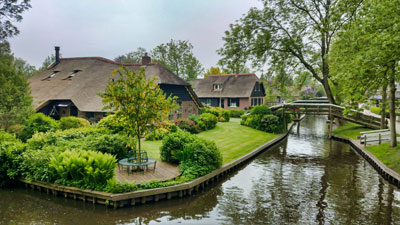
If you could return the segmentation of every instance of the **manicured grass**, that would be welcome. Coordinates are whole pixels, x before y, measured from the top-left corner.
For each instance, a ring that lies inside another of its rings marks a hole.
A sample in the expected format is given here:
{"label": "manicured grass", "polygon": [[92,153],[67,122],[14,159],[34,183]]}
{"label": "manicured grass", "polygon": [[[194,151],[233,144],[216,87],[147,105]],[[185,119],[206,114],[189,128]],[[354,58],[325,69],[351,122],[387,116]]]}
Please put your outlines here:
{"label": "manicured grass", "polygon": [[349,122],[349,123],[346,124],[334,130],[333,129],[333,133],[340,136],[355,139],[357,139],[357,136],[360,136],[360,132],[368,131],[373,130],[357,124]]}
{"label": "manicured grass", "polygon": [[[231,118],[229,122],[219,123],[217,125],[214,129],[202,132],[196,135],[205,139],[215,141],[215,142],[222,154],[223,158],[223,165],[237,158],[250,152],[261,145],[279,136],[279,134],[272,134],[260,131],[244,126],[240,125],[240,119],[236,118]],[[160,146],[161,148],[162,141],[144,141],[143,144],[143,149],[147,150],[150,157],[160,160],[159,151]]]}
{"label": "manicured grass", "polygon": [[365,148],[375,156],[388,167],[394,170],[398,173],[400,173],[400,146],[394,147],[396,148],[391,148],[389,143],[384,144],[372,146],[368,146]]}
{"label": "manicured grass", "polygon": [[[394,148],[390,148],[389,143],[383,143],[385,144],[371,146],[367,146],[365,149],[372,153],[376,157],[382,162],[390,168],[394,170],[400,174],[400,146]],[[363,127],[363,126],[352,123],[347,123],[347,124],[334,130],[333,133],[340,136],[349,138],[356,139],[356,137],[360,135],[360,132],[371,130],[371,129]]]}

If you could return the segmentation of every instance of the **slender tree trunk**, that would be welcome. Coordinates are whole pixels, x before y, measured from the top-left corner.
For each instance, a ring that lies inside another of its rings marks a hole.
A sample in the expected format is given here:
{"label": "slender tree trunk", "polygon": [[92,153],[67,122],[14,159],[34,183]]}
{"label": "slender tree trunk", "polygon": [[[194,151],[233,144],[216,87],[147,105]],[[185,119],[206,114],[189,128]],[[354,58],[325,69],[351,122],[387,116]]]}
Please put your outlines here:
{"label": "slender tree trunk", "polygon": [[381,110],[382,108],[381,117],[381,129],[385,129],[386,127],[386,110],[387,94],[387,84],[384,84],[383,87],[382,91],[382,95]]}
{"label": "slender tree trunk", "polygon": [[390,132],[391,136],[390,141],[390,146],[392,147],[396,147],[397,145],[396,128],[395,109],[395,94],[396,90],[395,83],[395,64],[394,66],[393,64],[392,69],[389,79],[390,97],[390,102],[389,100],[390,106],[389,105],[390,117]]}

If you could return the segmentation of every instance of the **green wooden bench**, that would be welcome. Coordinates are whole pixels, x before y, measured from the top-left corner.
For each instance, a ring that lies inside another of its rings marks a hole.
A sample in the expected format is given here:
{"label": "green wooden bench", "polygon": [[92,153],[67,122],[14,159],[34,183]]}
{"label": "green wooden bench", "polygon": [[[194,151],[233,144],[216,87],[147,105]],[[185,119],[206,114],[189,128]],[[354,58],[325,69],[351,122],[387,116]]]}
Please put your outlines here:
{"label": "green wooden bench", "polygon": [[138,158],[136,153],[134,152],[131,157],[125,158],[118,161],[118,166],[119,170],[124,167],[126,166],[128,170],[128,175],[130,172],[131,168],[138,167],[142,169],[143,173],[144,173],[145,166],[147,170],[149,169],[148,165],[153,165],[153,168],[155,171],[156,167],[156,163],[157,161],[153,158],[151,158],[147,156],[147,152],[141,152],[140,161]]}

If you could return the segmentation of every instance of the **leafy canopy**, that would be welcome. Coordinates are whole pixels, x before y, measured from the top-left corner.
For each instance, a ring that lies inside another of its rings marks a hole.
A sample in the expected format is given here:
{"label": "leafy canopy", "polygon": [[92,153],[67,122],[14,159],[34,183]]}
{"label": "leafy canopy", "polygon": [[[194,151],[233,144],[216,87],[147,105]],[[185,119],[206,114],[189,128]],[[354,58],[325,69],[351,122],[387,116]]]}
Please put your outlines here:
{"label": "leafy canopy", "polygon": [[130,138],[137,137],[139,150],[141,150],[141,143],[140,139],[144,136],[145,131],[153,124],[161,121],[167,117],[171,110],[177,107],[175,99],[170,96],[168,98],[159,87],[156,82],[156,78],[148,79],[145,74],[145,67],[142,67],[139,72],[129,70],[124,67],[120,67],[120,69],[113,72],[114,76],[118,75],[118,79],[114,81],[110,80],[103,95],[103,102],[105,105],[104,109],[110,109],[114,111],[117,118],[121,118],[121,121],[126,129],[126,133]]}
{"label": "leafy canopy", "polygon": [[193,45],[187,41],[177,40],[171,40],[171,41],[167,43],[156,46],[151,52],[151,56],[155,62],[159,62],[168,69],[178,76],[187,81],[195,79],[202,74],[204,69],[198,59],[194,56],[193,51]]}
{"label": "leafy canopy", "polygon": [[25,11],[31,8],[30,1],[31,0],[24,0],[20,1],[16,0],[1,0],[0,3],[0,42],[5,41],[7,38],[12,37],[20,33],[17,27],[13,25],[13,22],[19,22],[23,19],[22,18],[21,14]]}

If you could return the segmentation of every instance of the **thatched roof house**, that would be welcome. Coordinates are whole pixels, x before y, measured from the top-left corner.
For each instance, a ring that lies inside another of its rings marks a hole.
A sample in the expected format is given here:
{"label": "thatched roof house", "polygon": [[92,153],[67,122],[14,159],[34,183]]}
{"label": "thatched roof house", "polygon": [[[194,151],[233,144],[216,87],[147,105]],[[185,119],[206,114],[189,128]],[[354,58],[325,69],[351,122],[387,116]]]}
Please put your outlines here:
{"label": "thatched roof house", "polygon": [[29,81],[36,111],[45,113],[56,118],[72,115],[82,117],[93,120],[97,120],[103,117],[104,113],[102,100],[98,94],[104,92],[107,82],[112,76],[112,71],[123,65],[128,69],[138,71],[142,66],[146,66],[146,77],[150,78],[156,75],[158,84],[167,95],[171,94],[178,97],[178,102],[182,107],[174,113],[173,118],[186,117],[190,114],[197,114],[201,104],[189,83],[180,78],[168,70],[158,63],[152,63],[150,57],[144,56],[141,64],[123,64],[99,57],[90,57],[60,58],[56,48],[56,61],[46,70],[30,78]]}
{"label": "thatched roof house", "polygon": [[195,82],[194,90],[201,101],[206,104],[215,107],[221,107],[229,109],[234,108],[244,109],[247,110],[251,106],[260,105],[264,103],[265,91],[263,86],[260,82],[258,77],[253,73],[240,73],[237,74],[210,75],[199,81]]}

